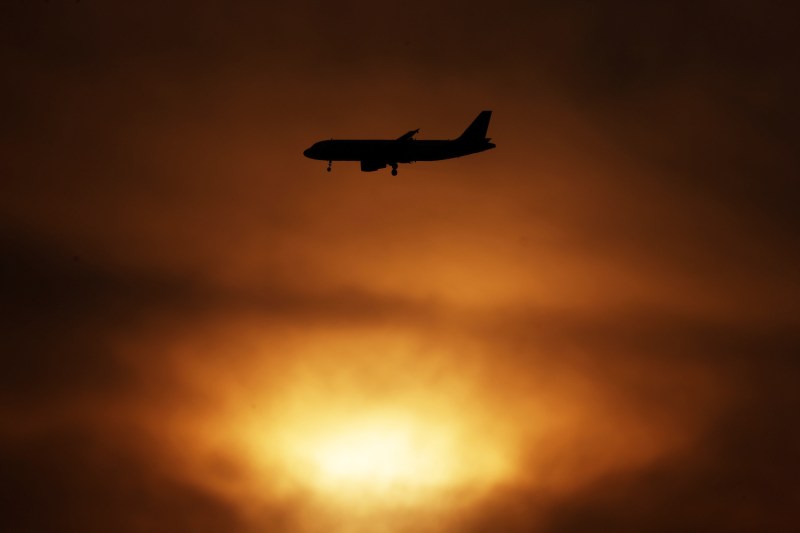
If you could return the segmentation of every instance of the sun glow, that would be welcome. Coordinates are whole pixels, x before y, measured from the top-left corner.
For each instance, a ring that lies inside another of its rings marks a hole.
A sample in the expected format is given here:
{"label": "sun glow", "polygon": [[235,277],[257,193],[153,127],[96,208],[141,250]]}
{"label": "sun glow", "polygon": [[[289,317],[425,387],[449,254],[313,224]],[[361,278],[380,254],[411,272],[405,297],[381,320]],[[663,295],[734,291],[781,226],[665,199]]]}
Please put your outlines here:
{"label": "sun glow", "polygon": [[[286,517],[298,533],[329,531],[333,533],[429,533],[447,530],[473,508],[510,489],[525,487],[556,497],[580,489],[611,471],[634,468],[651,460],[666,449],[681,445],[680,436],[667,422],[653,429],[612,397],[598,395],[597,382],[567,368],[551,366],[551,358],[537,359],[540,372],[534,375],[517,372],[518,367],[486,356],[470,343],[449,338],[439,342],[423,342],[402,331],[347,329],[313,331],[308,327],[294,336],[275,333],[258,363],[237,368],[229,359],[198,374],[198,390],[212,391],[219,386],[219,418],[206,417],[190,426],[196,450],[185,470],[232,501],[255,523],[261,523],[265,507],[291,509]],[[196,372],[203,358],[189,357],[191,370]],[[253,338],[266,335],[259,327]]]}
{"label": "sun glow", "polygon": [[298,482],[330,502],[356,499],[362,503],[420,503],[453,490],[458,490],[471,485],[480,487],[492,483],[507,474],[507,458],[501,452],[465,438],[465,429],[453,421],[429,419],[424,413],[394,413],[389,410],[377,410],[369,413],[331,415],[324,420],[315,420],[304,426],[292,428],[283,435],[280,453],[284,465]]}
{"label": "sun glow", "polygon": [[446,476],[447,465],[443,464],[443,455],[440,443],[429,443],[422,440],[407,427],[378,422],[368,422],[345,428],[341,432],[322,437],[305,451],[323,482],[334,486],[348,483],[374,487],[378,489],[401,485],[428,485],[441,483]]}
{"label": "sun glow", "polygon": [[[229,397],[228,432],[215,432],[214,438],[236,447],[248,479],[245,493],[231,484],[231,498],[250,501],[255,515],[261,502],[291,502],[301,532],[331,531],[340,533],[430,531],[497,487],[513,481],[520,459],[515,417],[497,416],[496,403],[510,404],[503,390],[488,390],[483,363],[466,348],[458,346],[458,360],[437,346],[431,348],[412,337],[395,332],[365,332],[359,329],[356,333],[335,331],[269,345],[270,352],[280,354],[280,359],[261,371],[251,369],[238,384],[243,396]],[[215,479],[215,487],[225,482]]]}

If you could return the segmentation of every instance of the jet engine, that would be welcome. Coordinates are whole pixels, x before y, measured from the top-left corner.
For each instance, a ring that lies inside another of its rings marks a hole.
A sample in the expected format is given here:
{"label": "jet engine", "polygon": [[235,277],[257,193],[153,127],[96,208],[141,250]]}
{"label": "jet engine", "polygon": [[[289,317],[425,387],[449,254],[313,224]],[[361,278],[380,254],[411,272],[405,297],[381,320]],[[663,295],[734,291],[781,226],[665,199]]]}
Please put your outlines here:
{"label": "jet engine", "polygon": [[361,171],[365,172],[369,172],[376,171],[380,169],[386,168],[387,164],[385,162],[373,161],[361,161]]}

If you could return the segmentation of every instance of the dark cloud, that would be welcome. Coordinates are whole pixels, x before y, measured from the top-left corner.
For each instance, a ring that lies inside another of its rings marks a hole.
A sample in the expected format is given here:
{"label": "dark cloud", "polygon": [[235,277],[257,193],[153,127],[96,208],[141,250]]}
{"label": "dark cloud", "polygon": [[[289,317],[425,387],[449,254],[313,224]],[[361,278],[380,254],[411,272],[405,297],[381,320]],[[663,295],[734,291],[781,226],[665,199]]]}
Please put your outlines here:
{"label": "dark cloud", "polygon": [[789,24],[789,5],[779,2],[767,8],[744,2],[705,2],[689,9],[677,4],[651,5],[617,2],[593,10],[577,60],[581,64],[568,84],[608,133],[619,137],[628,149],[670,173],[692,195],[732,206],[767,231],[796,242],[799,226],[793,205],[800,194],[793,176],[799,163],[791,140],[800,112],[795,94],[800,84],[800,77],[792,66],[799,60],[795,36]]}
{"label": "dark cloud", "polygon": [[119,356],[117,344],[154,328],[169,336],[182,331],[194,321],[202,323],[216,320],[223,316],[253,315],[266,323],[284,321],[303,323],[364,321],[371,322],[416,322],[437,317],[436,305],[369,293],[357,288],[341,288],[319,293],[294,290],[277,285],[266,279],[264,284],[244,290],[227,290],[212,283],[186,278],[180,279],[153,272],[109,265],[101,250],[71,247],[19,228],[6,227],[0,242],[4,257],[0,263],[0,288],[4,296],[0,310],[3,320],[2,353],[0,378],[5,401],[44,404],[78,392],[104,395],[135,387],[138,379],[132,367]]}
{"label": "dark cloud", "polygon": [[[791,486],[797,473],[799,432],[793,422],[800,398],[792,382],[799,368],[795,357],[800,341],[795,332],[783,330],[753,331],[698,324],[675,327],[675,321],[666,320],[656,326],[639,327],[631,325],[611,328],[607,322],[594,331],[603,337],[575,334],[576,328],[567,328],[567,349],[546,351],[552,357],[562,359],[561,364],[590,373],[594,379],[620,394],[650,419],[640,424],[652,424],[666,412],[683,419],[702,407],[686,370],[671,375],[682,360],[704,365],[722,379],[731,397],[723,412],[703,429],[692,446],[668,454],[632,470],[614,471],[565,496],[538,486],[513,486],[497,492],[463,524],[464,531],[540,531],[558,533],[604,530],[609,531],[755,531],[764,527],[777,530],[791,529],[797,497]],[[584,453],[591,457],[598,442],[583,442]],[[573,352],[587,354],[588,361],[581,361]],[[611,423],[608,430],[620,431],[625,429]]]}
{"label": "dark cloud", "polygon": [[[777,530],[791,529],[797,498],[788,481],[796,475],[798,432],[792,422],[798,399],[795,393],[791,399],[785,397],[786,387],[776,394],[765,387],[756,394],[761,398],[751,403],[753,398],[740,401],[691,452],[677,454],[630,472],[606,476],[565,499],[560,500],[545,492],[521,489],[505,492],[479,514],[480,518],[465,529],[469,531],[526,531],[535,523],[537,531],[560,533],[596,530],[620,531],[660,531],[693,530],[716,531],[755,531],[764,527]],[[762,411],[769,404],[772,414],[765,417]]]}
{"label": "dark cloud", "polygon": [[167,468],[154,462],[152,450],[148,450],[147,435],[130,429],[128,435],[113,435],[108,431],[98,434],[95,429],[79,428],[74,423],[67,427],[57,427],[22,438],[4,437],[2,447],[2,463],[4,478],[0,491],[2,497],[6,527],[14,531],[170,531],[246,531],[243,523],[234,506],[213,493],[175,478]]}
{"label": "dark cloud", "polygon": [[1,242],[3,253],[0,282],[4,296],[2,306],[2,369],[3,395],[8,402],[24,401],[49,403],[54,397],[85,388],[101,387],[111,391],[126,381],[125,370],[113,359],[108,343],[111,332],[125,322],[126,306],[120,297],[135,294],[136,288],[122,286],[101,271],[86,264],[92,258],[80,257],[77,250],[71,252],[67,249],[43,246],[29,235],[11,235],[6,231]]}

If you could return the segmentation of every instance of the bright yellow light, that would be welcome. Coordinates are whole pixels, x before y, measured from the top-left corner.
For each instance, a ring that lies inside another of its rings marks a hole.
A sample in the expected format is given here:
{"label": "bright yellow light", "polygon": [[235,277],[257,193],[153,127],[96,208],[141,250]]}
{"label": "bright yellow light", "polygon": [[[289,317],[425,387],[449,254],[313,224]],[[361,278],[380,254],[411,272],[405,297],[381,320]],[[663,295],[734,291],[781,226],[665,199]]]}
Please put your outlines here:
{"label": "bright yellow light", "polygon": [[[334,331],[307,338],[307,331],[297,347],[269,346],[269,353],[281,354],[281,372],[253,372],[253,394],[243,395],[245,409],[232,409],[230,437],[241,447],[242,462],[246,464],[253,500],[253,512],[257,514],[259,500],[291,502],[298,532],[328,531],[332,533],[430,533],[495,488],[514,479],[519,457],[514,420],[498,416],[491,408],[503,393],[495,391],[490,402],[486,401],[483,366],[464,348],[456,364],[440,352],[427,349],[423,358],[418,357],[421,348],[414,338],[392,331],[366,332],[359,330],[355,333]],[[265,394],[263,402],[250,403],[257,394]],[[232,491],[234,498],[249,499],[238,493]],[[275,379],[264,383],[264,376]]]}
{"label": "bright yellow light", "polygon": [[277,452],[284,471],[301,487],[317,495],[329,504],[341,503],[350,508],[355,501],[361,509],[406,506],[432,506],[454,492],[474,495],[509,475],[510,461],[508,450],[487,439],[482,441],[474,428],[467,427],[450,413],[402,411],[389,408],[375,409],[358,412],[333,410],[308,418],[301,424],[285,426]]}
{"label": "bright yellow light", "polygon": [[445,485],[455,474],[450,459],[447,438],[434,428],[422,428],[408,420],[363,420],[327,428],[323,431],[311,434],[298,451],[302,458],[309,463],[317,486],[326,490],[346,487],[363,492],[380,493],[392,489],[411,489],[430,488]]}
{"label": "bright yellow light", "polygon": [[[550,367],[551,358],[532,359],[541,365],[541,375],[518,372],[518,366],[490,357],[474,357],[471,343],[454,343],[446,350],[423,349],[411,337],[395,332],[348,331],[320,332],[304,327],[296,339],[273,341],[266,347],[263,366],[248,364],[236,370],[236,357],[201,373],[198,390],[218,390],[219,417],[204,416],[198,421],[194,404],[189,432],[186,475],[238,505],[246,518],[264,530],[277,529],[266,509],[287,509],[288,528],[299,533],[430,533],[455,530],[481,499],[519,490],[537,492],[556,498],[579,491],[609,473],[628,471],[686,445],[687,426],[680,427],[666,417],[646,420],[584,373],[570,367]],[[204,358],[192,357],[185,373],[196,372]],[[160,422],[158,430],[180,424]]]}

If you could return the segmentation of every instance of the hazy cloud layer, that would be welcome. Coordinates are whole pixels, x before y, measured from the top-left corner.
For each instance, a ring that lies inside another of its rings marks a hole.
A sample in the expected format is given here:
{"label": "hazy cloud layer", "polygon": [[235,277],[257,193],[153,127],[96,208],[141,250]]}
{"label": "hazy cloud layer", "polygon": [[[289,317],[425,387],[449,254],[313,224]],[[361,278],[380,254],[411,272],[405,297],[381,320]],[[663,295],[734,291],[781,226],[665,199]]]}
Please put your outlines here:
{"label": "hazy cloud layer", "polygon": [[[798,504],[797,355],[800,351],[798,165],[793,132],[798,119],[797,41],[787,3],[705,2],[691,8],[675,5],[498,2],[478,8],[450,2],[392,7],[363,2],[261,5],[51,2],[7,5],[0,23],[4,116],[0,129],[0,314],[0,432],[5,522],[15,531],[310,531],[336,524],[343,532],[368,529],[348,514],[323,516],[314,487],[290,488],[275,442],[299,408],[308,421],[326,410],[408,405],[428,416],[462,418],[467,458],[495,449],[514,459],[512,473],[430,510],[419,504],[377,516],[384,531],[758,531],[791,529]],[[404,166],[397,178],[336,163],[332,174],[300,154],[311,143],[324,137],[392,137],[421,126],[421,138],[453,137],[483,107],[495,110],[490,132],[499,149],[466,160]]]}

